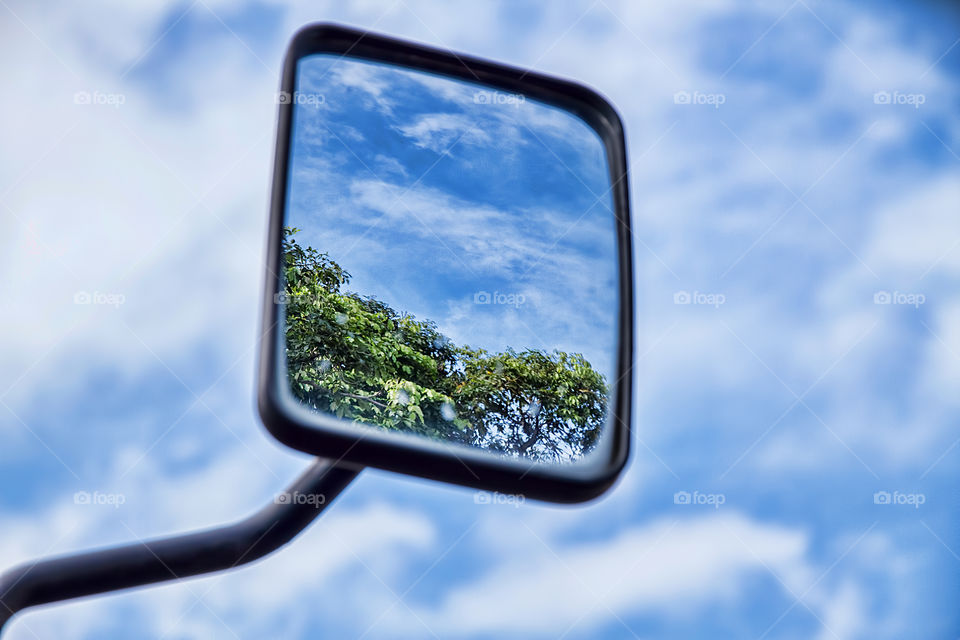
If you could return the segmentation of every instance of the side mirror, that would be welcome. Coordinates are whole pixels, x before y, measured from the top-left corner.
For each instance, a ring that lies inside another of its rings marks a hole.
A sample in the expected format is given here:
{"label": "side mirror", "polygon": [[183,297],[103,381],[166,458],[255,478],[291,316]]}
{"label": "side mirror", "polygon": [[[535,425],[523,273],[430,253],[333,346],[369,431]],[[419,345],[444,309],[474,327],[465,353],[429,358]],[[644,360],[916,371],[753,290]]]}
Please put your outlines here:
{"label": "side mirror", "polygon": [[269,229],[258,398],[263,424],[283,443],[321,457],[276,500],[241,521],[213,529],[22,564],[0,574],[0,632],[16,613],[34,606],[234,568],[278,550],[313,521],[365,465],[552,502],[579,502],[598,496],[615,481],[628,459],[633,345],[631,238],[624,140],[620,119],[607,101],[586,87],[537,74],[337,26],[313,25],[296,34],[284,63]]}
{"label": "side mirror", "polygon": [[294,448],[334,460],[556,502],[578,502],[600,495],[617,477],[628,458],[633,344],[631,238],[624,140],[621,121],[609,103],[590,89],[563,80],[337,26],[315,25],[300,31],[289,47],[283,71],[269,231],[258,398],[263,423],[276,438]]}

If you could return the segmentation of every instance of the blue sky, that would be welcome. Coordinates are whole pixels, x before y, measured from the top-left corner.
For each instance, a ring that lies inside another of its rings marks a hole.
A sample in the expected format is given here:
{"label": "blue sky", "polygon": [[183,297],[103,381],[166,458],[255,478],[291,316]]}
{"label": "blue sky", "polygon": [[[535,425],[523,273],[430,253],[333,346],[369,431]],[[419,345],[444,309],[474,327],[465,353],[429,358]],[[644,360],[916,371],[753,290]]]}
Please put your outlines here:
{"label": "blue sky", "polygon": [[[440,322],[441,329],[473,343],[475,330],[484,348],[550,348],[555,344],[578,351],[593,345],[593,356],[608,359],[615,324],[616,246],[608,174],[602,142],[581,120],[531,100],[477,86],[331,56],[315,56],[301,62],[300,103],[296,108],[290,209],[286,223],[302,229],[301,241],[326,251],[353,274],[352,286],[361,293],[375,295],[402,309]],[[588,331],[551,332],[550,316],[590,316]],[[474,295],[482,292],[512,295],[520,303],[475,305]]]}
{"label": "blue sky", "polygon": [[498,351],[510,348],[582,353],[610,382],[616,379],[617,253],[610,179],[602,140],[586,123],[572,115],[532,100],[476,85],[330,55],[316,55],[301,61],[295,100],[289,200],[285,224],[299,229],[298,242],[326,252],[352,275],[348,290],[377,297],[399,310],[434,322],[456,343]]}
{"label": "blue sky", "polygon": [[[0,554],[6,565],[41,556],[234,521],[272,498],[309,460],[272,442],[258,423],[252,398],[261,270],[280,59],[289,34],[309,20],[335,20],[574,78],[602,90],[621,111],[627,127],[638,280],[638,397],[633,460],[609,496],[581,508],[477,503],[473,491],[367,471],[303,537],[273,558],[233,573],[29,613],[11,627],[10,638],[101,638],[360,637],[654,638],[659,637],[846,638],[952,637],[958,633],[960,538],[957,516],[960,356],[960,148],[958,15],[944,3],[728,2],[463,3],[227,3],[0,5],[0,39],[8,52],[0,68],[9,99],[0,106],[0,309],[6,343],[0,368]],[[75,493],[83,491],[120,504],[77,504]]]}

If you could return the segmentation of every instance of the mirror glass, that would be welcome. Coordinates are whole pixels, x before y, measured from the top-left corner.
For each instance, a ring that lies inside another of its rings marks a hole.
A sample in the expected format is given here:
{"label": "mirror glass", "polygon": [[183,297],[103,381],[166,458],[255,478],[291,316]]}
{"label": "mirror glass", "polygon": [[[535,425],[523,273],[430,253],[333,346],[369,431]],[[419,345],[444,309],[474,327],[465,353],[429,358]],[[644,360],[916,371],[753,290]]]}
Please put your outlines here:
{"label": "mirror glass", "polygon": [[601,448],[616,371],[618,299],[617,239],[609,170],[603,141],[585,121],[559,108],[474,83],[370,61],[319,53],[299,60],[295,93],[281,95],[293,108],[280,295],[275,302],[284,306],[285,368],[293,398],[312,410],[350,421],[350,427],[483,449],[497,455],[567,465]]}

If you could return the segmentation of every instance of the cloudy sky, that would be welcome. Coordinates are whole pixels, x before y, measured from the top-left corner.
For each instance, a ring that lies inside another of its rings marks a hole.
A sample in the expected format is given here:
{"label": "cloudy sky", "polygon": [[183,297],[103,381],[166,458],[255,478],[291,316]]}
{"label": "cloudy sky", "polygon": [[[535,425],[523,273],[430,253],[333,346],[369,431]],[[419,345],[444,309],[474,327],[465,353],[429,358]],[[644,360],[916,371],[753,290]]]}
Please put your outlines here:
{"label": "cloudy sky", "polygon": [[[944,3],[732,2],[434,3],[411,0],[309,3],[30,3],[1,0],[0,133],[0,324],[7,338],[0,363],[0,556],[6,566],[44,555],[146,538],[238,519],[272,497],[310,461],[273,443],[258,424],[252,390],[278,71],[286,39],[306,21],[335,20],[577,79],[597,88],[617,105],[627,125],[638,279],[638,407],[631,465],[610,495],[585,507],[478,503],[473,491],[367,471],[307,533],[274,557],[232,573],[28,613],[12,624],[10,638],[452,637],[635,638],[677,637],[836,638],[951,637],[960,631],[956,602],[960,579],[957,483],[960,475],[960,154],[960,16]],[[369,185],[353,194],[371,204],[385,196]]]}
{"label": "cloudy sky", "polygon": [[610,175],[602,140],[583,120],[534,100],[472,84],[331,55],[314,55],[301,60],[295,93],[288,206],[284,226],[297,228],[297,242],[325,252],[352,275],[347,290],[373,296],[401,312],[436,322],[440,331],[456,343],[492,351],[535,349],[581,354],[612,383],[616,379],[617,241]]}

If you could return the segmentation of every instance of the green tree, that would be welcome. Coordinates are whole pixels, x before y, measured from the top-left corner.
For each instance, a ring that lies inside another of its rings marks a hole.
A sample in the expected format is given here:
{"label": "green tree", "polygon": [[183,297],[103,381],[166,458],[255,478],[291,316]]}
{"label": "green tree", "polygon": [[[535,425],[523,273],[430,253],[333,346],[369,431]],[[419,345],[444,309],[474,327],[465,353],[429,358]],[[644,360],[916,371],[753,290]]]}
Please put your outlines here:
{"label": "green tree", "polygon": [[604,378],[580,355],[532,350],[497,353],[455,345],[430,321],[399,313],[380,301],[343,290],[351,276],[326,254],[298,244],[294,238],[297,229],[287,228],[284,235],[284,287],[286,354],[291,390],[300,401],[317,410],[386,428],[494,450],[505,454],[545,460],[575,460],[596,443],[605,415],[607,388]]}
{"label": "green tree", "polygon": [[483,350],[461,349],[464,367],[464,376],[454,397],[473,427],[475,441],[492,450],[541,459],[575,459],[596,444],[605,416],[607,388],[603,377],[579,354],[530,350],[519,352],[509,349],[501,353],[490,354]]}

